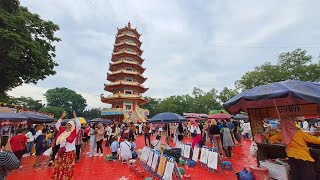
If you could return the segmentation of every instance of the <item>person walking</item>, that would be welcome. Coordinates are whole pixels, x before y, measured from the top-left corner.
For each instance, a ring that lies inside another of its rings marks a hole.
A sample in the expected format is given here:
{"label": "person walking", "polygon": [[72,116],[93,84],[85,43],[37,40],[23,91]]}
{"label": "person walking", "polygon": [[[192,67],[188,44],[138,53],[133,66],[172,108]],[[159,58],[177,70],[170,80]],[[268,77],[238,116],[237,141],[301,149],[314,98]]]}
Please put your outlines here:
{"label": "person walking", "polygon": [[105,146],[108,147],[110,146],[112,142],[111,137],[112,129],[109,124],[108,124],[106,128],[105,129],[106,141]]}
{"label": "person walking", "polygon": [[79,120],[77,117],[75,112],[73,112],[74,118],[75,119],[68,121],[65,127],[65,128],[61,126],[61,122],[64,117],[67,115],[64,111],[61,117],[57,122],[55,127],[59,130],[59,134],[57,136],[56,144],[60,144],[60,148],[58,152],[58,159],[56,160],[54,168],[51,179],[56,180],[58,180],[73,179],[75,160],[75,141],[77,134],[81,128],[81,124]]}
{"label": "person walking", "polygon": [[30,156],[31,154],[32,149],[35,139],[36,132],[35,129],[33,127],[31,127],[26,134],[27,140],[27,152]]}
{"label": "person walking", "polygon": [[39,156],[41,156],[46,149],[46,135],[47,129],[45,128],[43,129],[42,130],[42,134],[37,137],[35,141],[36,147],[35,146],[36,150],[36,156],[35,165],[34,163],[33,167],[37,167],[40,166],[39,160]]}
{"label": "person walking", "polygon": [[20,128],[16,130],[16,135],[11,138],[10,140],[10,144],[13,152],[20,162],[21,165],[21,163],[22,157],[24,153],[24,151],[27,146],[27,138],[25,134],[23,133],[24,129]]}
{"label": "person walking", "polygon": [[[96,137],[97,151],[97,155],[102,156],[103,156],[103,151],[102,144],[104,137],[104,129],[103,124],[99,123],[101,124],[98,124],[98,128],[96,130],[97,134],[96,132]],[[100,154],[99,152],[100,149]]]}
{"label": "person walking", "polygon": [[95,129],[96,129],[96,125],[94,124],[93,124],[90,129],[90,150],[89,157],[95,156],[94,151],[96,147],[96,133],[97,133]]}
{"label": "person walking", "polygon": [[[150,127],[149,123],[146,123],[145,127],[144,128],[144,137],[145,145],[147,146],[151,145],[150,144],[150,140],[151,142],[150,137]],[[149,143],[149,145],[147,143],[146,139],[148,139]]]}
{"label": "person walking", "polygon": [[220,155],[222,155],[223,151],[221,138],[220,134],[220,130],[217,123],[215,119],[211,119],[211,123],[209,127],[209,135],[210,141],[213,145],[216,150],[217,150]]}
{"label": "person walking", "polygon": [[193,150],[195,145],[199,145],[199,144],[201,140],[201,132],[200,128],[198,124],[195,120],[196,119],[191,119],[190,122],[191,125],[190,130],[192,136],[193,136],[192,148]]}
{"label": "person walking", "polygon": [[81,145],[82,147],[83,141],[82,141],[84,130],[81,128],[80,128],[77,134],[76,141],[75,139],[76,153],[76,158],[75,162],[77,163],[79,161],[80,157]]}
{"label": "person walking", "polygon": [[234,146],[234,142],[231,135],[231,131],[228,127],[226,123],[222,126],[224,127],[219,131],[222,133],[223,137],[223,149],[224,147],[226,157],[230,158],[232,154],[232,147]]}

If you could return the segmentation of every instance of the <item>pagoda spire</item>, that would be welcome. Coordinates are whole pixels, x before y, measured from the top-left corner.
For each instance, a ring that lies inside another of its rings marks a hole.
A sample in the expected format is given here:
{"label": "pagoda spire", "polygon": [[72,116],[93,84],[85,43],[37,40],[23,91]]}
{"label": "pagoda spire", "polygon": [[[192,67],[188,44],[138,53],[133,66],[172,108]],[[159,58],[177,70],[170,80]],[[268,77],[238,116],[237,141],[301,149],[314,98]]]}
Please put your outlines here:
{"label": "pagoda spire", "polygon": [[128,26],[130,28],[131,28],[131,24],[129,19]]}

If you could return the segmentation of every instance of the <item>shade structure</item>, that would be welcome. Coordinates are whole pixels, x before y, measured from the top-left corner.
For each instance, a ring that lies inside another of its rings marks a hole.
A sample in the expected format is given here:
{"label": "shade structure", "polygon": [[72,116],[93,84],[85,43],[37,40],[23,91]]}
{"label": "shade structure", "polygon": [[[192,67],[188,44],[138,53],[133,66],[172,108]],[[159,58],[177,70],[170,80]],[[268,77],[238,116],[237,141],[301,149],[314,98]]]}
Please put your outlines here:
{"label": "shade structure", "polygon": [[38,113],[29,111],[24,111],[26,112],[22,112],[16,113],[22,115],[28,118],[28,121],[31,121],[33,123],[50,123],[54,121],[56,119],[45,114]]}
{"label": "shade structure", "polygon": [[277,82],[265,85],[259,86],[243,92],[232,98],[222,105],[229,113],[234,114],[240,113],[242,111],[247,112],[249,108],[262,108],[275,107],[275,103],[278,106],[287,106],[301,104],[299,105],[314,103],[320,104],[320,83],[314,82],[309,82],[294,80],[289,80],[285,81]]}
{"label": "shade structure", "polygon": [[28,118],[24,116],[17,113],[9,112],[0,111],[0,126],[12,125],[21,124],[26,124],[28,119]]}
{"label": "shade structure", "polygon": [[209,119],[227,119],[231,118],[231,115],[223,113],[217,113],[219,114],[215,114],[209,115]]}
{"label": "shade structure", "polygon": [[233,117],[236,119],[248,119],[248,116],[241,114],[237,114]]}
{"label": "shade structure", "polygon": [[165,113],[160,113],[151,118],[150,118],[148,122],[151,123],[177,123],[185,121],[188,121],[186,120],[188,119],[183,116],[176,113],[168,112],[163,112]]}
{"label": "shade structure", "polygon": [[97,118],[93,119],[89,122],[92,123],[97,123],[108,124],[113,123],[113,121],[109,119]]}

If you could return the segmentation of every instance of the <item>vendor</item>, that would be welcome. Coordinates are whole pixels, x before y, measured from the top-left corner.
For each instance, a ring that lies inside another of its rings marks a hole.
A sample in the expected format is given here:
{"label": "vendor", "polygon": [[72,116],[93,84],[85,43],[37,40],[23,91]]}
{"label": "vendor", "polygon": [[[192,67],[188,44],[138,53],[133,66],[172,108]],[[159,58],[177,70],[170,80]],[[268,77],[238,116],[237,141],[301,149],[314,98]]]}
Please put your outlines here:
{"label": "vendor", "polygon": [[315,160],[311,157],[307,143],[320,144],[320,138],[311,135],[296,128],[295,122],[293,120],[283,119],[282,118],[281,122],[283,141],[286,146],[286,152],[289,159],[289,164],[291,169],[291,173],[292,180],[302,180],[300,179],[316,180],[316,175],[314,171]]}
{"label": "vendor", "polygon": [[273,135],[269,138],[269,143],[272,144],[282,144],[283,142],[283,137],[280,131],[279,133],[277,133]]}

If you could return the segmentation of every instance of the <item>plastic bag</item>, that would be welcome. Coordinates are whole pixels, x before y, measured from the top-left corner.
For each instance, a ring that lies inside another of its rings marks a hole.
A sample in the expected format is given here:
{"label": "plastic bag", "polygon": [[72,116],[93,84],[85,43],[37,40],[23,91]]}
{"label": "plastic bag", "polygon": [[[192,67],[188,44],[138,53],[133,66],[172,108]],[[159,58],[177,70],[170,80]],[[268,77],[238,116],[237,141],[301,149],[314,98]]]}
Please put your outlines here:
{"label": "plastic bag", "polygon": [[257,157],[257,153],[258,149],[256,142],[252,141],[252,144],[250,146],[250,155],[254,157]]}
{"label": "plastic bag", "polygon": [[43,155],[47,156],[51,156],[52,152],[52,148],[50,148],[46,150],[43,154]]}

